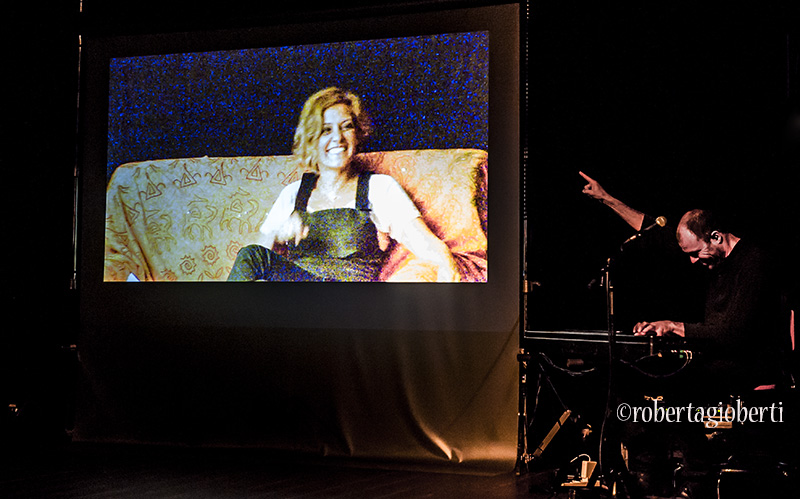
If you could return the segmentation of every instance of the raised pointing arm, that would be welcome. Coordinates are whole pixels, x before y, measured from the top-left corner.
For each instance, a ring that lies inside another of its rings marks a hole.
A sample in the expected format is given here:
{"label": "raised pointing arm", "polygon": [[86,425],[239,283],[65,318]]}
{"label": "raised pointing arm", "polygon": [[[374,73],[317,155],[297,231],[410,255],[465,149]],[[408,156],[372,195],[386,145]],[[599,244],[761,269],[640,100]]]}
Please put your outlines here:
{"label": "raised pointing arm", "polygon": [[582,191],[585,194],[594,199],[595,199],[608,206],[633,228],[637,231],[641,230],[645,216],[644,213],[632,208],[616,198],[612,196],[596,181],[584,173],[579,171],[579,173],[587,182]]}

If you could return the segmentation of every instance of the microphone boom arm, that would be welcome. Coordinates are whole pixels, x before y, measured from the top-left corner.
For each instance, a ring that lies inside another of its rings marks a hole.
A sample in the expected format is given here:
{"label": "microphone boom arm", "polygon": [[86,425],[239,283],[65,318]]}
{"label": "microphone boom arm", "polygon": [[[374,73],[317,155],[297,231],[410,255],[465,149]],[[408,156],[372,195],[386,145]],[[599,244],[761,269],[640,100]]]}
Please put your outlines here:
{"label": "microphone boom arm", "polygon": [[623,251],[624,247],[629,243],[639,238],[646,232],[656,227],[664,227],[667,221],[665,217],[661,216],[656,218],[654,223],[643,229],[638,232],[623,242],[620,247],[620,251]]}

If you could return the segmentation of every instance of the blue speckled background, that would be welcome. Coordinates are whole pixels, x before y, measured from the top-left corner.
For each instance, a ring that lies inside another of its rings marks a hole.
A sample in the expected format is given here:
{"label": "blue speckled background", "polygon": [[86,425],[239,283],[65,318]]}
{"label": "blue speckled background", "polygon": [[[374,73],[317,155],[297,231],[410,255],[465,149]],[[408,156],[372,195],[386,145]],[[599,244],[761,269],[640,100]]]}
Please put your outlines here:
{"label": "blue speckled background", "polygon": [[159,158],[290,154],[293,134],[302,105],[313,92],[329,86],[340,86],[360,94],[376,129],[362,151],[463,147],[488,149],[488,97],[489,37],[487,32],[442,35],[287,47],[111,59],[110,70],[107,176],[122,163]]}

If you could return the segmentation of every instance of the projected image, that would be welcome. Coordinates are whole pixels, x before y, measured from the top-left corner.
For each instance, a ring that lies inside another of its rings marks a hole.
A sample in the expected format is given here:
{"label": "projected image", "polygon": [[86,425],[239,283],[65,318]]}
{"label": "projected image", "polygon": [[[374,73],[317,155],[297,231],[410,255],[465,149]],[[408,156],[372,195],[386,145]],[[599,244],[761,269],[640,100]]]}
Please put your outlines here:
{"label": "projected image", "polygon": [[110,64],[108,149],[104,281],[272,281],[487,282],[489,37],[485,31],[431,36],[234,51],[162,55],[112,59]]}

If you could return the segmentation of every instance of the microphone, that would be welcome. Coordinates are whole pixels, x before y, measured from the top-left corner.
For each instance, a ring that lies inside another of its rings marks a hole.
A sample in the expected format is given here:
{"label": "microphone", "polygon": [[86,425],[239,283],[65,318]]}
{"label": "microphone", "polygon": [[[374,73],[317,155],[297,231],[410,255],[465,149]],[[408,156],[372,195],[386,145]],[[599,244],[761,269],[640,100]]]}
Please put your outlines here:
{"label": "microphone", "polygon": [[642,234],[656,227],[664,227],[667,222],[666,217],[660,216],[656,218],[654,223],[643,229],[626,240],[621,244],[620,251],[627,244],[638,238],[642,236]]}

